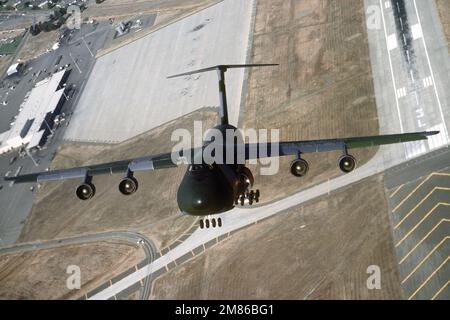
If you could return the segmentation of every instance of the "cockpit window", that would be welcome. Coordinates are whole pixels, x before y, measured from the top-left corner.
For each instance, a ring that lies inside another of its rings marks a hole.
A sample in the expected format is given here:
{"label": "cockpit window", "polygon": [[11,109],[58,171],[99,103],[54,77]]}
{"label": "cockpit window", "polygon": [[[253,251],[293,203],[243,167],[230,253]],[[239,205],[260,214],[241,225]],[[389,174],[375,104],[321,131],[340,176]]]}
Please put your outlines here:
{"label": "cockpit window", "polygon": [[213,168],[213,166],[211,165],[202,164],[200,165],[198,164],[194,164],[189,167],[189,171],[194,172],[194,171],[198,171],[206,169],[212,170]]}
{"label": "cockpit window", "polygon": [[193,164],[195,165],[191,165],[189,169],[189,171],[198,171],[203,169],[203,165],[197,165]]}

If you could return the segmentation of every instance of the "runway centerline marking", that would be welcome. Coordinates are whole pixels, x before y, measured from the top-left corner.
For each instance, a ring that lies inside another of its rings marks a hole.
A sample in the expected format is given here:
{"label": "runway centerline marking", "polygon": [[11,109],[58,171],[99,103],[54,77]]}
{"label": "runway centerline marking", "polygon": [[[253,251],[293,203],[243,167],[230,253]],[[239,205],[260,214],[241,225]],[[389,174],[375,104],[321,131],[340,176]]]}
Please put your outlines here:
{"label": "runway centerline marking", "polygon": [[450,236],[446,236],[427,254],[413,270],[402,280],[401,284],[404,284],[420,267],[438,248],[450,238]]}
{"label": "runway centerline marking", "polygon": [[413,251],[435,231],[442,223],[446,222],[450,222],[450,219],[441,219],[427,234],[427,235],[422,238],[419,243],[418,243],[403,257],[399,263],[400,264],[402,264]]}
{"label": "runway centerline marking", "polygon": [[426,284],[448,261],[450,259],[450,255],[428,278],[424,281],[408,299],[409,300],[411,300]]}

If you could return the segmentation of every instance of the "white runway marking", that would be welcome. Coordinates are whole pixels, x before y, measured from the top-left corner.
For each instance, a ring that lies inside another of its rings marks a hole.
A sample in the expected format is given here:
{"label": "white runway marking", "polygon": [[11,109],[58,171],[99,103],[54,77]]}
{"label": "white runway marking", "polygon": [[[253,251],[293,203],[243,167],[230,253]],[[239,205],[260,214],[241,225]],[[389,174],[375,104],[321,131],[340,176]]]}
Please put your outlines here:
{"label": "white runway marking", "polygon": [[416,40],[420,38],[422,38],[422,29],[420,25],[421,24],[416,24],[411,27],[411,31],[413,36],[413,39]]}
{"label": "white runway marking", "polygon": [[403,87],[397,90],[397,97],[400,98],[405,97],[407,95],[407,91],[405,87]]}
{"label": "white runway marking", "polygon": [[425,88],[429,87],[433,85],[433,81],[431,76],[428,77],[423,79],[423,84]]}
{"label": "white runway marking", "polygon": [[444,127],[444,126],[441,122],[441,124],[435,126],[429,129],[431,131],[440,131],[441,133],[437,135],[432,136],[428,138],[428,145],[430,150],[434,150],[446,145],[447,144],[446,140],[444,135],[443,137]]}
{"label": "white runway marking", "polygon": [[389,52],[390,51],[396,49],[398,47],[396,34],[391,34],[388,38],[387,44]]}

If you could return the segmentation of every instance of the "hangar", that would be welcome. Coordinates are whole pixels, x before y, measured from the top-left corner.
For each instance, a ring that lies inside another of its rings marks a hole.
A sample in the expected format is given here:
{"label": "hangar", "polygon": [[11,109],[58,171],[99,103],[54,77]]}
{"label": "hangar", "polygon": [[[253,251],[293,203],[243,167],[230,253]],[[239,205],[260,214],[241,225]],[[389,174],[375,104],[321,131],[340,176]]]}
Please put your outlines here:
{"label": "hangar", "polygon": [[40,81],[26,97],[21,107],[22,111],[18,115],[10,130],[0,134],[0,154],[2,154],[25,146],[27,150],[32,150],[41,146],[50,132],[55,117],[60,111],[65,100],[65,83],[68,77],[70,71],[63,70],[54,74],[49,78]]}

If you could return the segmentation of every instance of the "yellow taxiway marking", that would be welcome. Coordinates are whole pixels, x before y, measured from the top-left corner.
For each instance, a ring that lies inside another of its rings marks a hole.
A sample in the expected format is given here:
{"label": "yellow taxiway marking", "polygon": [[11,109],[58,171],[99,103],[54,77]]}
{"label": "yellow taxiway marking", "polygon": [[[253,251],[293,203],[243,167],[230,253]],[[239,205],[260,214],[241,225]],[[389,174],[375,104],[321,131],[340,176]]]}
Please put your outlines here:
{"label": "yellow taxiway marking", "polygon": [[430,232],[426,233],[428,234],[422,238],[419,243],[416,244],[404,257],[400,260],[399,264],[402,264],[411,253],[436,230],[442,223],[446,222],[450,222],[450,219],[442,219],[432,228]]}
{"label": "yellow taxiway marking", "polygon": [[445,284],[443,285],[445,286],[441,286],[443,287],[439,289],[431,299],[431,300],[435,300],[440,293],[449,285],[450,281],[450,280]]}
{"label": "yellow taxiway marking", "polygon": [[404,235],[402,239],[394,246],[397,247],[413,232],[427,219],[429,215],[433,213],[438,207],[442,205],[445,206],[450,206],[450,203],[446,203],[440,202],[433,207],[411,230],[410,228],[410,231]]}
{"label": "yellow taxiway marking", "polygon": [[447,240],[450,238],[450,236],[448,236],[443,239],[442,239],[440,243],[433,248],[420,262],[406,277],[401,283],[402,284],[404,284],[418,269],[438,248]]}
{"label": "yellow taxiway marking", "polygon": [[393,212],[394,212],[405,202],[415,193],[418,189],[432,177],[437,176],[446,176],[450,177],[450,173],[432,173],[417,186],[395,207],[392,211]]}
{"label": "yellow taxiway marking", "polygon": [[399,186],[389,197],[389,198],[393,198],[402,188],[405,184],[403,184]]}
{"label": "yellow taxiway marking", "polygon": [[395,229],[397,229],[413,212],[421,205],[436,191],[450,191],[450,188],[442,187],[436,187],[432,190],[412,209],[398,222],[394,228]]}
{"label": "yellow taxiway marking", "polygon": [[450,256],[449,256],[426,280],[416,289],[416,291],[407,299],[410,300],[426,285],[426,284],[448,261],[450,258]]}

